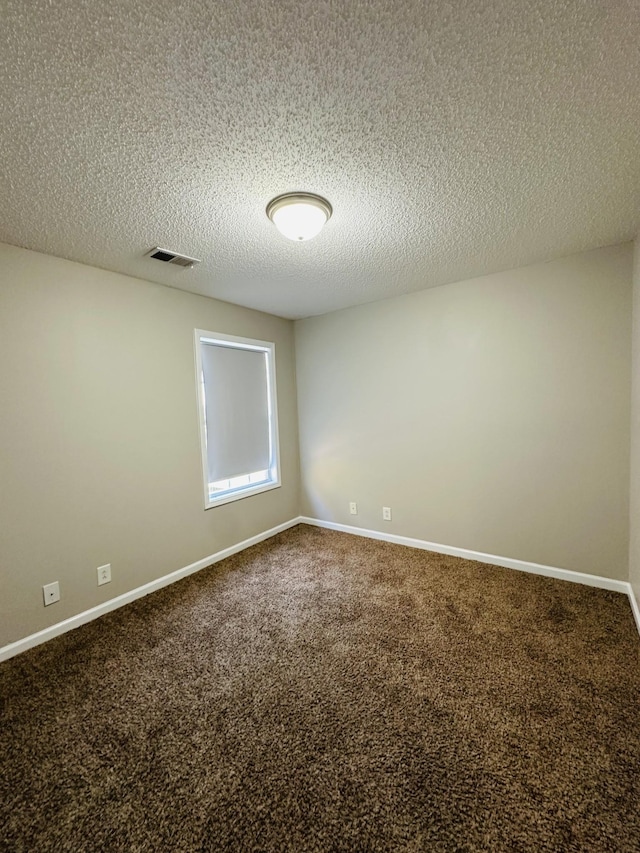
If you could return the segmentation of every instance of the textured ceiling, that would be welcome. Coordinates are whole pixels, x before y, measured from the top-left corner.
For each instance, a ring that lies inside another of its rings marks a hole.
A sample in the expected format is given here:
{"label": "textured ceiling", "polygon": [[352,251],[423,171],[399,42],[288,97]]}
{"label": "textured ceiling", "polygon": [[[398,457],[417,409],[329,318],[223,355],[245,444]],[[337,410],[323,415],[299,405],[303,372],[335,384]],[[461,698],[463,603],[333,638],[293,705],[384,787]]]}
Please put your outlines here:
{"label": "textured ceiling", "polygon": [[[3,0],[0,33],[0,240],[290,317],[305,316],[630,239],[640,228],[640,0],[490,0],[411,0],[235,0],[227,3],[198,0]],[[266,204],[274,195],[299,188],[326,195],[335,211],[319,237],[300,245],[282,238],[264,214]],[[189,273],[142,257],[156,244],[204,259]]]}

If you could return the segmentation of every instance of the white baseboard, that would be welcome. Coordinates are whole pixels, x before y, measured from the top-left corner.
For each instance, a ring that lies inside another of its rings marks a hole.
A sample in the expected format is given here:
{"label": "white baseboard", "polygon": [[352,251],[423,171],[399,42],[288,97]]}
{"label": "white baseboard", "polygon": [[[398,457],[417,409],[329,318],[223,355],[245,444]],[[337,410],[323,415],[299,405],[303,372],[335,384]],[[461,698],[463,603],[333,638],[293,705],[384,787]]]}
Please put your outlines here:
{"label": "white baseboard", "polygon": [[636,597],[633,589],[630,583],[628,593],[630,601],[632,611],[636,624],[639,633],[640,635],[640,606]]}
{"label": "white baseboard", "polygon": [[370,538],[476,561],[582,584],[621,592],[628,594],[629,584],[622,581],[529,562],[460,548],[368,529],[305,517],[300,517],[299,522]]}
{"label": "white baseboard", "polygon": [[550,566],[455,547],[363,528],[301,516],[298,522],[360,536],[458,557],[576,583],[623,593],[628,596],[637,628],[640,635],[640,609],[631,585],[627,582]]}
{"label": "white baseboard", "polygon": [[31,635],[0,648],[0,663],[30,648],[34,647],[93,620],[109,612],[132,602],[209,566],[298,524],[300,520],[296,517],[275,527],[249,538],[189,565],[100,604]]}
{"label": "white baseboard", "polygon": [[624,593],[628,596],[637,628],[640,634],[640,608],[630,583],[622,581],[475,551],[430,542],[423,540],[307,517],[299,516],[173,572],[33,634],[0,648],[0,662],[76,628],[105,614],[164,587],[301,523],[462,558],[605,589]]}

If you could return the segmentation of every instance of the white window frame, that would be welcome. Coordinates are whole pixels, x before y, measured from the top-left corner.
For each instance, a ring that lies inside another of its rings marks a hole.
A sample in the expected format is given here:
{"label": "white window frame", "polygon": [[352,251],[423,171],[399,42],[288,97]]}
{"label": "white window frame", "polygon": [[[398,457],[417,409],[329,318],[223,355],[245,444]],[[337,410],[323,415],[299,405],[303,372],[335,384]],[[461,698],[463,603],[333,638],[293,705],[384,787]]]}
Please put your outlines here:
{"label": "white window frame", "polygon": [[[219,333],[200,329],[194,329],[194,339],[198,409],[205,510],[277,488],[281,486],[276,378],[275,343]],[[267,354],[267,392],[269,412],[270,440],[270,454],[269,479],[260,483],[234,487],[212,496],[209,485],[207,447],[205,393],[201,351],[201,343],[262,352]]]}

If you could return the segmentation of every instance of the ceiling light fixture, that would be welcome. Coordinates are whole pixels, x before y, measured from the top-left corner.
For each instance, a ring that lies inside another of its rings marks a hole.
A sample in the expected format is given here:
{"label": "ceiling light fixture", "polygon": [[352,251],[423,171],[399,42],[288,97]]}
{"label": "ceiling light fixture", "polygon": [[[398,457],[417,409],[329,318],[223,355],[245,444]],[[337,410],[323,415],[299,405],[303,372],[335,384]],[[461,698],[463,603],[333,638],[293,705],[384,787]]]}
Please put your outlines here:
{"label": "ceiling light fixture", "polygon": [[332,208],[329,202],[322,197],[311,193],[296,192],[283,194],[271,200],[267,206],[266,211],[267,215],[283,235],[291,240],[300,241],[309,240],[319,233],[332,214]]}

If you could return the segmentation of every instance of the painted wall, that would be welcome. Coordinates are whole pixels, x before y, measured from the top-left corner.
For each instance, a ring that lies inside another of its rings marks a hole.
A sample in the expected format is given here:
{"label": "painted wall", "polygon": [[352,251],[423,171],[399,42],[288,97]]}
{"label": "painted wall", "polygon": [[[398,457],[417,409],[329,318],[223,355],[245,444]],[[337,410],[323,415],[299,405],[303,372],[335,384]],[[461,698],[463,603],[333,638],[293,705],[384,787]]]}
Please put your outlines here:
{"label": "painted wall", "polygon": [[[0,245],[0,624],[0,646],[30,634],[297,516],[299,489],[297,424],[292,322],[195,295],[13,247]],[[192,332],[196,328],[275,341],[283,487],[204,512]],[[42,584],[60,581],[62,601],[43,608]],[[97,588],[96,566],[111,562],[113,583]]]}
{"label": "painted wall", "polygon": [[633,273],[633,318],[632,351],[631,457],[630,524],[630,550],[629,557],[630,575],[629,579],[633,588],[636,599],[640,605],[640,235],[635,242]]}
{"label": "painted wall", "polygon": [[[632,244],[624,244],[296,322],[296,358],[301,454],[303,515],[623,580],[628,576],[630,413],[631,281]],[[392,507],[393,521],[381,521],[382,505]],[[348,501],[358,502],[358,516],[349,515]]]}

